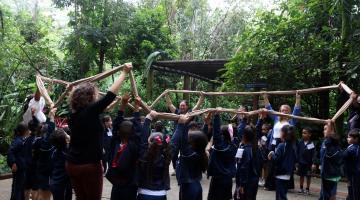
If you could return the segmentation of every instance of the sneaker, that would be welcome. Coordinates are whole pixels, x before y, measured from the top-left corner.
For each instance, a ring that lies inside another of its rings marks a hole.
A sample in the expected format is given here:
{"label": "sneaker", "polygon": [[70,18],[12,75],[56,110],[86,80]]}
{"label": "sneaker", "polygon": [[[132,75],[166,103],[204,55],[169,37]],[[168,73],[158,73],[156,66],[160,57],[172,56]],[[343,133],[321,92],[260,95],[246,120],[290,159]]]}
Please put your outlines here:
{"label": "sneaker", "polygon": [[298,192],[298,194],[304,194],[304,189],[300,189]]}
{"label": "sneaker", "polygon": [[266,184],[265,183],[264,179],[260,179],[258,183],[258,186],[262,187]]}
{"label": "sneaker", "polygon": [[308,188],[307,190],[306,188],[305,195],[310,195],[310,192]]}

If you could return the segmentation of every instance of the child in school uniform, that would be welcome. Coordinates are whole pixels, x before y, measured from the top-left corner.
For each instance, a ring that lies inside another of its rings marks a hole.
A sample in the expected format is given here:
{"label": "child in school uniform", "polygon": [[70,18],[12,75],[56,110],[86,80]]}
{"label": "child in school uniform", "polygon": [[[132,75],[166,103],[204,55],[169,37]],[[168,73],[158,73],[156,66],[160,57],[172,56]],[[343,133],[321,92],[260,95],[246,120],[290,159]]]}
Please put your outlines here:
{"label": "child in school uniform", "polygon": [[167,200],[167,192],[170,188],[169,166],[172,158],[170,142],[170,137],[161,132],[154,132],[150,134],[150,125],[152,120],[157,117],[157,112],[151,111],[146,117],[142,128],[141,141],[140,150],[139,150],[141,157],[139,158],[137,171],[138,169],[138,193],[137,200]]}
{"label": "child in school uniform", "polygon": [[234,200],[255,200],[257,195],[258,187],[259,176],[261,175],[261,167],[262,157],[260,152],[257,147],[256,133],[253,127],[247,125],[244,129],[243,133],[242,142],[243,145],[239,149],[236,156],[238,159],[237,163],[236,182],[236,188],[234,196]]}
{"label": "child in school uniform", "polygon": [[208,159],[205,150],[206,146],[208,142],[207,137],[202,131],[188,131],[186,125],[189,118],[185,115],[180,115],[180,116],[176,130],[171,142],[172,142],[173,149],[180,149],[180,156],[177,163],[176,168],[176,175],[179,186],[180,184],[179,199],[182,200],[202,200],[202,188],[200,182],[202,178],[202,173],[206,171],[208,164]]}
{"label": "child in school uniform", "polygon": [[291,177],[295,168],[295,164],[297,159],[296,139],[295,132],[295,127],[290,125],[286,125],[281,128],[281,143],[277,147],[275,151],[271,151],[268,156],[269,160],[274,160],[276,168],[275,172],[276,184],[276,200],[287,200],[287,196],[288,186],[290,182]]}
{"label": "child in school uniform", "polygon": [[[268,145],[269,150],[274,151],[275,149],[281,141],[281,128],[286,125],[290,125],[295,126],[297,122],[297,120],[293,118],[292,119],[287,117],[281,116],[269,115],[269,116],[273,121],[274,123],[273,128],[270,134],[269,147]],[[301,112],[301,97],[297,92],[296,96],[296,100],[293,112],[290,106],[286,104],[281,105],[280,108],[279,112],[285,114],[299,115]],[[273,190],[275,186],[275,181],[273,177],[274,177],[275,169],[273,164],[272,161],[269,161],[270,168],[269,169],[269,173],[265,183],[265,187],[270,190]],[[273,109],[270,103],[267,95],[266,94],[264,95],[265,107],[266,109],[271,111]],[[293,176],[291,176],[291,181],[289,185],[289,189],[293,189],[294,185]]]}
{"label": "child in school uniform", "polygon": [[112,183],[111,200],[136,200],[137,195],[136,174],[136,169],[139,156],[140,137],[140,133],[135,130],[141,130],[139,107],[138,103],[135,104],[135,108],[134,117],[131,121],[124,119],[124,112],[129,100],[129,95],[123,95],[121,103],[120,108],[116,117],[113,122],[113,137],[111,143],[110,154],[111,160],[111,164],[106,174],[106,178]]}
{"label": "child in school uniform", "polygon": [[7,162],[8,165],[11,169],[13,175],[11,196],[10,200],[23,200],[24,198],[25,187],[26,167],[27,167],[26,162],[26,157],[25,159],[26,154],[24,146],[24,142],[26,137],[30,134],[28,127],[25,123],[21,123],[19,124],[18,124],[14,132],[15,133],[15,137],[8,151]]}
{"label": "child in school uniform", "polygon": [[104,175],[105,174],[110,164],[109,162],[110,158],[109,159],[110,146],[112,135],[112,120],[111,116],[107,115],[106,115],[102,117],[102,121],[104,126],[103,139],[103,156],[102,163],[104,171]]}
{"label": "child in school uniform", "polygon": [[214,116],[213,129],[213,146],[210,152],[210,157],[208,169],[208,174],[211,178],[208,196],[208,200],[227,200],[232,198],[232,178],[235,177],[236,172],[236,168],[235,157],[239,141],[236,136],[234,139],[233,132],[233,128],[231,124],[221,126],[220,115],[216,112]]}
{"label": "child in school uniform", "polygon": [[26,156],[25,155],[27,166],[28,166],[25,173],[26,173],[25,186],[25,200],[30,200],[30,195],[34,199],[37,195],[36,190],[34,187],[34,183],[36,175],[35,172],[36,168],[36,164],[33,159],[33,155],[32,145],[35,139],[36,135],[38,135],[41,127],[39,122],[35,116],[33,116],[32,121],[31,119],[28,123],[28,127],[30,131],[30,135],[25,139],[24,144],[24,145]]}
{"label": "child in school uniform", "polygon": [[324,127],[324,140],[321,146],[320,153],[320,158],[321,178],[322,182],[321,187],[321,191],[319,200],[332,200],[336,199],[337,184],[341,178],[341,174],[342,154],[340,146],[339,141],[333,127],[333,123],[329,120]]}
{"label": "child in school uniform", "polygon": [[49,117],[46,121],[46,123],[41,125],[40,135],[37,136],[34,141],[32,146],[35,164],[36,167],[35,170],[34,189],[37,190],[37,198],[46,200],[50,200],[51,196],[50,186],[51,164],[51,157],[54,147],[50,144],[49,139],[51,135],[55,129],[55,124],[54,120],[56,108],[52,108],[49,113]]}
{"label": "child in school uniform", "polygon": [[360,129],[356,128],[355,128],[351,130],[350,131],[347,136],[347,140],[349,145],[345,151],[344,150],[344,155],[345,169],[348,181],[348,195],[347,200],[359,200],[360,198],[360,149],[359,145],[360,139]]}
{"label": "child in school uniform", "polygon": [[72,200],[72,188],[69,176],[67,175],[65,167],[66,158],[66,154],[68,149],[68,145],[70,141],[70,136],[61,128],[59,128],[51,135],[50,140],[51,144],[55,147],[55,149],[52,154],[51,159],[52,167],[52,171],[50,179],[50,189],[52,193],[54,200]]}
{"label": "child in school uniform", "polygon": [[266,116],[266,114],[264,113],[260,113],[255,127],[256,129],[256,134],[258,143],[259,151],[260,154],[263,159],[262,161],[262,165],[261,176],[259,180],[259,186],[264,186],[265,184],[265,179],[267,178],[269,165],[268,167],[268,161],[267,156],[269,152],[268,146],[270,139],[271,125],[263,122]]}
{"label": "child in school uniform", "polygon": [[[310,194],[309,187],[310,189],[311,177],[311,171],[314,159],[315,159],[315,146],[313,142],[311,140],[312,131],[310,128],[306,127],[302,129],[302,138],[298,143],[298,174],[300,177],[300,189],[297,193],[309,195]],[[303,186],[304,184],[304,180],[306,176],[306,189],[305,192]]]}

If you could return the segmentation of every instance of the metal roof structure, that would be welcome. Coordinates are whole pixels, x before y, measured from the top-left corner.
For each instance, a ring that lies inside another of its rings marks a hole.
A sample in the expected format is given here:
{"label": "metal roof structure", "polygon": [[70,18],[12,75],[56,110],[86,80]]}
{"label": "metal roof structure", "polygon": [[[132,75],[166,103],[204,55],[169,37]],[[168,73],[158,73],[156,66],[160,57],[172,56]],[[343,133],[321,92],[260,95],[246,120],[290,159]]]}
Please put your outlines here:
{"label": "metal roof structure", "polygon": [[204,81],[213,83],[219,80],[223,72],[221,70],[225,68],[225,64],[229,61],[225,59],[214,59],[212,60],[175,60],[159,61],[155,61],[152,63],[150,68],[158,71],[178,74],[181,75],[187,75]]}

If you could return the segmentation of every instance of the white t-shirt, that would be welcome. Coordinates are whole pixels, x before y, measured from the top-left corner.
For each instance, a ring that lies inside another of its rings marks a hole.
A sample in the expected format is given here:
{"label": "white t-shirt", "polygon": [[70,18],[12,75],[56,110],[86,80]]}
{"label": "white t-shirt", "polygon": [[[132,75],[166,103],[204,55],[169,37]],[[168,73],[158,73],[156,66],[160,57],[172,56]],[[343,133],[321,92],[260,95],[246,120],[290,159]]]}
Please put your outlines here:
{"label": "white t-shirt", "polygon": [[274,131],[273,134],[273,138],[280,138],[281,136],[281,130],[283,126],[288,125],[289,125],[289,122],[285,121],[281,122],[282,121],[277,121],[279,122],[275,123],[273,130]]}
{"label": "white t-shirt", "polygon": [[32,120],[32,116],[31,109],[33,108],[36,110],[34,114],[34,115],[40,123],[42,123],[46,121],[46,117],[44,113],[43,114],[43,110],[45,106],[45,101],[43,97],[42,98],[41,96],[39,101],[35,101],[35,100],[33,97],[29,102],[27,111],[24,113],[23,118],[23,122],[26,124],[28,124],[29,121]]}

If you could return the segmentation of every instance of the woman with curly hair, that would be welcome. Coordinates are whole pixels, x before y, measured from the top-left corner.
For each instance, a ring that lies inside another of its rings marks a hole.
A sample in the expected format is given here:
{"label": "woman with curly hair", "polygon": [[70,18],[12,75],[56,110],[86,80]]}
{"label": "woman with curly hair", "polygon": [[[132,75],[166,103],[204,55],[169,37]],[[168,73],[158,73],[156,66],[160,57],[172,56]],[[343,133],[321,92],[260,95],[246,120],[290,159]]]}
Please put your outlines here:
{"label": "woman with curly hair", "polygon": [[77,199],[93,200],[97,200],[101,199],[103,183],[103,168],[101,163],[103,150],[102,137],[104,130],[100,117],[100,115],[115,98],[124,80],[126,75],[131,69],[133,65],[126,63],[118,78],[109,89],[105,96],[98,100],[98,90],[96,86],[90,83],[83,83],[73,89],[69,101],[72,112],[69,121],[69,127],[72,133],[69,151],[67,158],[66,169],[70,177]]}
{"label": "woman with curly hair", "polygon": [[146,117],[144,122],[143,129],[141,137],[140,155],[144,155],[139,159],[138,164],[139,177],[138,182],[138,193],[137,200],[166,200],[166,196],[167,192],[170,188],[169,166],[172,158],[170,143],[170,138],[167,134],[167,136],[160,132],[154,132],[150,134],[150,125],[152,120],[157,117],[157,112],[151,111]]}

